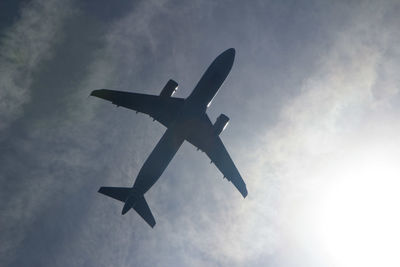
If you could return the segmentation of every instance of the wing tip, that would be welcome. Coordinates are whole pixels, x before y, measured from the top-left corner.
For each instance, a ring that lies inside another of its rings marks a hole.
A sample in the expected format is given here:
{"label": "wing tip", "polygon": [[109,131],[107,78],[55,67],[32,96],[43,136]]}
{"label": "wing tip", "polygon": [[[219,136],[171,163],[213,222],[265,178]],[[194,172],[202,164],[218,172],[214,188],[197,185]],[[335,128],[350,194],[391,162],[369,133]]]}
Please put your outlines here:
{"label": "wing tip", "polygon": [[97,90],[93,90],[90,94],[90,96],[93,96],[100,97],[103,90],[104,89],[95,89]]}
{"label": "wing tip", "polygon": [[241,191],[241,193],[244,199],[245,198],[246,198],[248,194],[248,192],[246,187],[245,185],[244,190]]}

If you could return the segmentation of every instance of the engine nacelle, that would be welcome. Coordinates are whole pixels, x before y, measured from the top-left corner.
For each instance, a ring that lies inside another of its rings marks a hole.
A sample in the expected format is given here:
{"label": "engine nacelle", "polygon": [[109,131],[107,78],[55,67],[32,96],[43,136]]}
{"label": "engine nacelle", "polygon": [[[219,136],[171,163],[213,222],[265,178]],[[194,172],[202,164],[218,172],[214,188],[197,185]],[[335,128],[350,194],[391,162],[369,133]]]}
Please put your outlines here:
{"label": "engine nacelle", "polygon": [[223,114],[221,114],[216,120],[213,126],[215,131],[217,135],[220,135],[224,129],[225,129],[229,122],[229,117]]}
{"label": "engine nacelle", "polygon": [[171,79],[167,82],[167,83],[162,90],[160,94],[161,97],[169,97],[173,96],[173,95],[176,91],[178,87],[178,83],[175,81]]}

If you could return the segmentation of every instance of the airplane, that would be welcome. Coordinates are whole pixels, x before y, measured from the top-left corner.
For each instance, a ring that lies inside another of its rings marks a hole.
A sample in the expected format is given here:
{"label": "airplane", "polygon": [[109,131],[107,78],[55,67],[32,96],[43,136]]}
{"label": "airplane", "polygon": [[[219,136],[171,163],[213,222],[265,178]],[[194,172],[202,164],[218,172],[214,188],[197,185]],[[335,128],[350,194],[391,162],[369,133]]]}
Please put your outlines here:
{"label": "airplane", "polygon": [[117,106],[124,107],[142,113],[148,114],[167,128],[164,134],[141,168],[132,188],[122,187],[101,187],[98,192],[125,203],[122,210],[122,215],[126,213],[132,208],[153,228],[156,223],[153,215],[143,195],[156,183],[178,150],[185,140],[204,152],[222,173],[238,190],[244,198],[248,195],[246,185],[219,136],[226,127],[229,121],[228,117],[222,113],[213,124],[210,120],[206,112],[216,94],[228,75],[233,65],[235,54],[235,48],[230,48],[219,55],[210,65],[192,92],[186,99],[173,97],[178,87],[178,83],[171,79],[166,84],[159,95],[151,95],[105,89],[93,90],[90,95],[110,101]]}

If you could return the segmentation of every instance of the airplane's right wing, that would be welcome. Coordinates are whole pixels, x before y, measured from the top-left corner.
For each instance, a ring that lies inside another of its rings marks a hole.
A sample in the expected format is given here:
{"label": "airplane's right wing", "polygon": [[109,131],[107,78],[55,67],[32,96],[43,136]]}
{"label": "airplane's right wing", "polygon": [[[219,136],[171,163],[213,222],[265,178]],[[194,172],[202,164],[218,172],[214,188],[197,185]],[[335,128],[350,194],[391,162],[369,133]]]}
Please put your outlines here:
{"label": "airplane's right wing", "polygon": [[213,126],[211,122],[205,113],[199,120],[194,131],[187,136],[186,140],[201,150],[204,151],[211,160],[226,178],[233,183],[233,184],[244,197],[246,197],[248,193],[247,190],[246,185],[225,147],[222,141],[218,135],[216,135]]}
{"label": "airplane's right wing", "polygon": [[184,99],[180,98],[170,97],[164,97],[155,95],[151,95],[128,92],[111,90],[107,89],[101,89],[99,90],[95,90],[91,92],[91,95],[107,100],[111,101],[113,104],[137,111],[138,112],[144,113],[149,115],[167,127],[172,121],[183,105]]}

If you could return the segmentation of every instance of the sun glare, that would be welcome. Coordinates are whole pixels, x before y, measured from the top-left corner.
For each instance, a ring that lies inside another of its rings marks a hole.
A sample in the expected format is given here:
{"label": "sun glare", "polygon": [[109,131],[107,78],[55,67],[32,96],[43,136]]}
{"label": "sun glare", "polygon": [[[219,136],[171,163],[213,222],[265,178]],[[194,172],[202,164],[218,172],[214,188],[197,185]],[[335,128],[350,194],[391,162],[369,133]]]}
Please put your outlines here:
{"label": "sun glare", "polygon": [[392,147],[373,147],[369,145],[369,149],[362,149],[340,160],[328,173],[335,174],[329,187],[320,198],[318,206],[318,217],[316,221],[316,230],[323,249],[328,256],[333,266],[348,267],[361,266],[365,267],[380,266],[390,267],[400,266],[400,212],[399,208],[400,200],[400,177],[398,152]]}

